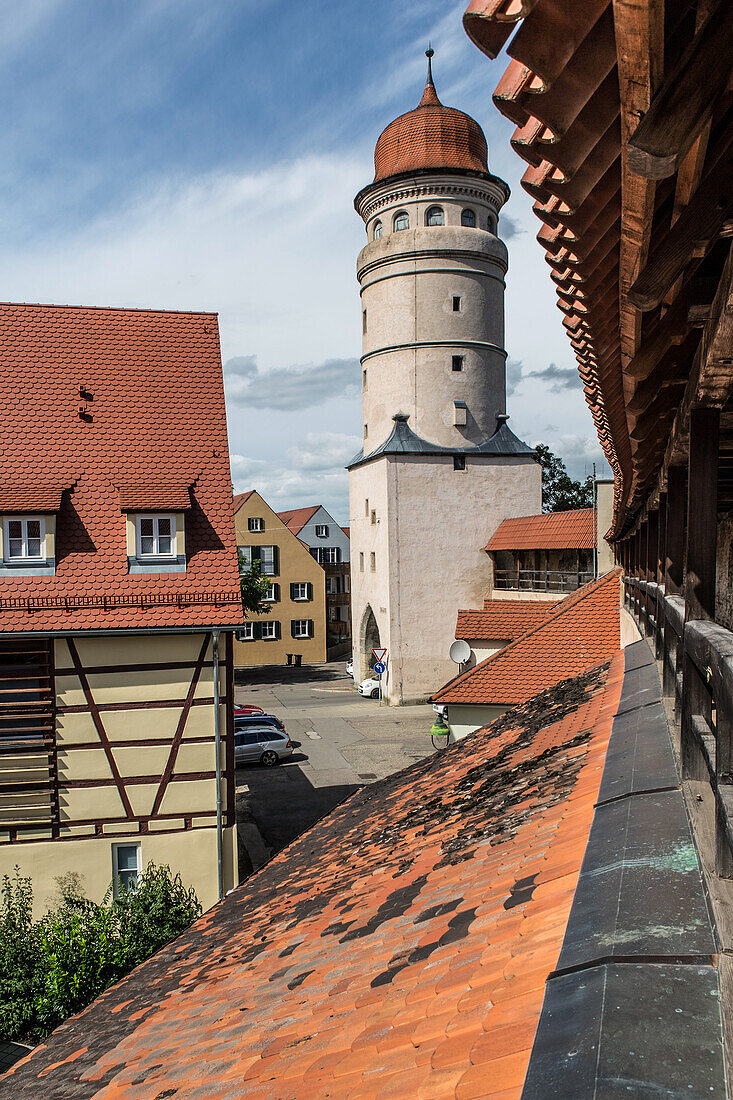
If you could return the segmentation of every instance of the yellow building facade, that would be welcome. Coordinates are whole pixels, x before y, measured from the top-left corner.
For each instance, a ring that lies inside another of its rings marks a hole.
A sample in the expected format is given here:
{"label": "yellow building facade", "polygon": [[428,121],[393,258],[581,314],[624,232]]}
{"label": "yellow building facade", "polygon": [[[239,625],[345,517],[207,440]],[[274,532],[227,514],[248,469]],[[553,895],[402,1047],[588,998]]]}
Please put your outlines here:
{"label": "yellow building facade", "polygon": [[267,613],[249,615],[242,629],[237,631],[234,644],[234,665],[239,666],[287,663],[288,654],[299,655],[303,664],[322,663],[327,660],[326,581],[324,569],[312,556],[307,546],[298,539],[255,490],[234,497],[236,538],[240,559],[240,570],[247,570],[253,562],[259,562],[261,571],[272,579],[267,599],[272,609]]}

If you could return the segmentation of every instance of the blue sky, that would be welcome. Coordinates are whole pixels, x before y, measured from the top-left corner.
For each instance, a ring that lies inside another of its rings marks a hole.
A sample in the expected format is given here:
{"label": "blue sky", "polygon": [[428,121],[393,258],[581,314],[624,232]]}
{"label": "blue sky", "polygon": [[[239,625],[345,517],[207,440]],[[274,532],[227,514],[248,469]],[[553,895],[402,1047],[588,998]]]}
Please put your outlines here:
{"label": "blue sky", "polygon": [[460,24],[464,4],[437,0],[313,0],[304,4],[278,4],[264,0],[129,0],[116,4],[83,0],[27,0],[0,10],[0,93],[6,105],[0,136],[0,299],[218,310],[226,375],[232,468],[237,490],[256,486],[277,509],[321,501],[346,523],[347,490],[343,464],[358,448],[360,315],[354,260],[365,239],[362,225],[352,208],[353,194],[371,178],[374,142],[389,120],[418,103],[424,81],[424,47],[432,39],[437,89],[442,100],[475,116],[488,134],[491,168],[513,188],[502,230],[510,250],[507,307],[512,426],[527,442],[547,441],[579,476],[600,456],[539,245],[529,197],[518,186],[524,165],[508,146],[512,129],[492,106],[491,95],[506,62],[489,63],[469,42]]}

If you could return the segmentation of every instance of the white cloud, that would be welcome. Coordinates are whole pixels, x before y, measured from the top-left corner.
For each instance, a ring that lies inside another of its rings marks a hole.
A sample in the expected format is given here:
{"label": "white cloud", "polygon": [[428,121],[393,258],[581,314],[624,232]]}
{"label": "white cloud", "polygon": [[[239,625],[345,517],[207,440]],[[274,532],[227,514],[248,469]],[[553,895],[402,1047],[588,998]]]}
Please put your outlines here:
{"label": "white cloud", "polygon": [[356,358],[327,360],[323,363],[277,368],[262,374],[258,371],[256,356],[237,356],[224,363],[224,380],[228,401],[237,405],[284,411],[294,411],[320,405],[336,397],[354,397],[358,394],[359,362]]}

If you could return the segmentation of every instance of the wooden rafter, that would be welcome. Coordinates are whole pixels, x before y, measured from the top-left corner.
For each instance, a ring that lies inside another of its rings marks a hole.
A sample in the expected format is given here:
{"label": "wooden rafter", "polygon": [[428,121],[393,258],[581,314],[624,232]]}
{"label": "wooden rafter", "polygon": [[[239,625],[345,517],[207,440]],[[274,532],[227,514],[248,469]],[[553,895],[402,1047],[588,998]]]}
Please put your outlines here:
{"label": "wooden rafter", "polygon": [[733,21],[731,17],[730,0],[718,0],[717,4],[661,85],[632,136],[629,145],[629,164],[634,172],[650,180],[666,178],[674,173],[709,119],[716,102],[727,86],[730,76],[733,47]]}
{"label": "wooden rafter", "polygon": [[627,292],[646,262],[649,249],[655,194],[655,183],[634,173],[629,162],[628,138],[636,129],[640,118],[648,111],[655,91],[661,80],[664,54],[664,0],[612,0],[618,55],[619,88],[621,104],[621,165],[622,199],[619,274],[620,340],[623,366],[627,365],[639,349],[641,330],[641,316],[637,307],[628,301]]}

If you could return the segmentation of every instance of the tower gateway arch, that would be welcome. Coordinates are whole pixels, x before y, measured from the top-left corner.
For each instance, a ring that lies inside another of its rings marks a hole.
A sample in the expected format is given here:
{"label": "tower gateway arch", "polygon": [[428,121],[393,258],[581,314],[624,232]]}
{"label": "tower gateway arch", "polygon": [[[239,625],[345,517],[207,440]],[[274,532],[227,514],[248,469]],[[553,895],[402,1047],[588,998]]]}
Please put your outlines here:
{"label": "tower gateway arch", "polygon": [[441,104],[433,81],[429,49],[427,82],[418,106],[390,123],[376,141],[374,180],[357,194],[354,205],[365,223],[367,242],[357,260],[362,312],[363,449],[349,465],[352,560],[352,622],[363,624],[355,639],[355,673],[361,677],[368,675],[374,627],[390,656],[384,691],[392,705],[425,700],[455,669],[448,656],[458,607],[479,606],[488,582],[488,562],[483,548],[502,519],[541,511],[541,471],[531,450],[507,426],[504,330],[504,300],[507,248],[497,235],[499,211],[510,195],[507,184],[489,171],[486,139],[478,123],[461,111]]}

